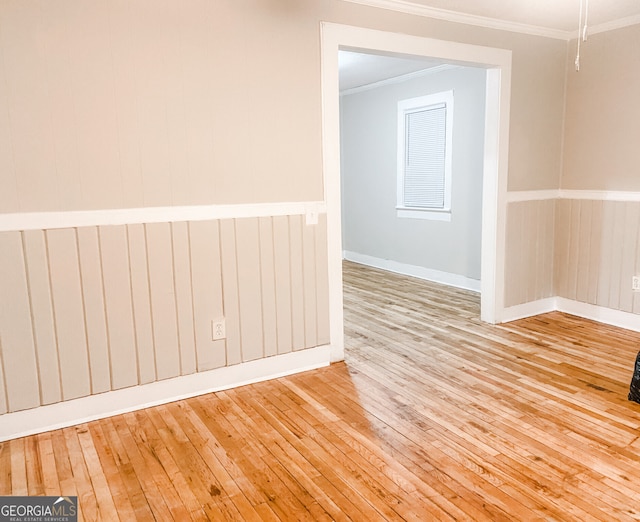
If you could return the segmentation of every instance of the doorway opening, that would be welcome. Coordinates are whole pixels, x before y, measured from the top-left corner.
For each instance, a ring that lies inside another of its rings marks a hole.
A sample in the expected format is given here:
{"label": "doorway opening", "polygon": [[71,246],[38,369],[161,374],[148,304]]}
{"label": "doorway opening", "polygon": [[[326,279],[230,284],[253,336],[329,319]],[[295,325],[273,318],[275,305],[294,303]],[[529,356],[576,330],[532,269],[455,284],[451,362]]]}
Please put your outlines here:
{"label": "doorway opening", "polygon": [[483,175],[481,270],[481,319],[491,323],[499,322],[503,307],[505,226],[511,68],[511,51],[471,45],[329,23],[322,23],[322,104],[323,126],[323,171],[327,219],[331,348],[331,361],[344,360],[344,336],[342,272],[341,185],[340,162],[339,50],[348,50],[399,56],[417,56],[455,64],[486,68],[486,94]]}
{"label": "doorway opening", "polygon": [[399,57],[341,50],[339,55],[340,77],[341,198],[343,259],[377,268],[470,290],[480,293],[482,194],[486,72],[484,68],[455,65],[421,57]]}

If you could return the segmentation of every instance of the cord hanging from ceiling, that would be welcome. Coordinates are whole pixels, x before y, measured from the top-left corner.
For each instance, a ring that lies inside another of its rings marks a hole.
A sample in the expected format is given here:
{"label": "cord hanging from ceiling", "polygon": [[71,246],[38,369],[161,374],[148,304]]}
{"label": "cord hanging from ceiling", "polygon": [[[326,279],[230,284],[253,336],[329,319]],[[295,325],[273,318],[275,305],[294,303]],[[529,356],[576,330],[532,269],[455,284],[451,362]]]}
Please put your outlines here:
{"label": "cord hanging from ceiling", "polygon": [[578,26],[577,49],[575,63],[575,70],[578,71],[580,70],[580,59],[581,43],[587,41],[588,16],[589,4],[589,0],[579,0],[579,22]]}

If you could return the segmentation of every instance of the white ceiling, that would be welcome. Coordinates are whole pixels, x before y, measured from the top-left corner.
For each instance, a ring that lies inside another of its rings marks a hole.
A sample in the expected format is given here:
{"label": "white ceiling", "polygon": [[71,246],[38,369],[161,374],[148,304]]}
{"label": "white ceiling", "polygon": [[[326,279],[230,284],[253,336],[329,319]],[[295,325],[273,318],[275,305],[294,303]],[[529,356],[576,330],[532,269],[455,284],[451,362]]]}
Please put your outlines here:
{"label": "white ceiling", "polygon": [[[539,34],[566,39],[577,34],[581,0],[346,0],[350,2],[453,21]],[[640,0],[588,0],[589,25],[595,33],[617,27],[640,23]]]}
{"label": "white ceiling", "polygon": [[417,57],[405,58],[347,51],[339,51],[339,79],[341,92],[353,88],[371,84],[379,81],[426,69],[440,64],[440,62]]}
{"label": "white ceiling", "polygon": [[[410,0],[415,4],[430,8],[439,9],[511,22],[562,31],[575,31],[578,27],[578,23],[580,0]],[[640,0],[589,0],[589,25],[598,26],[631,17],[636,17],[640,15]]]}
{"label": "white ceiling", "polygon": [[[581,0],[347,0],[347,1],[436,18],[544,35],[568,40],[577,35]],[[433,61],[366,54],[356,52],[340,51],[340,90],[342,91],[439,65]],[[588,0],[588,16],[589,34],[635,24],[640,24],[640,0]]]}

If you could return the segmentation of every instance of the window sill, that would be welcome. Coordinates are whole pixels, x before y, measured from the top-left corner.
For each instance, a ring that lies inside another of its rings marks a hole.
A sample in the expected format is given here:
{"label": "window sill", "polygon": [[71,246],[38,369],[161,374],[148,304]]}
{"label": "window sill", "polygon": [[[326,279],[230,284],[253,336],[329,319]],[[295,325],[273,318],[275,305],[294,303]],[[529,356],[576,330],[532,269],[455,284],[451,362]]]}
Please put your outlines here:
{"label": "window sill", "polygon": [[399,218],[420,219],[449,222],[451,221],[451,210],[427,210],[407,208],[397,207],[397,217]]}

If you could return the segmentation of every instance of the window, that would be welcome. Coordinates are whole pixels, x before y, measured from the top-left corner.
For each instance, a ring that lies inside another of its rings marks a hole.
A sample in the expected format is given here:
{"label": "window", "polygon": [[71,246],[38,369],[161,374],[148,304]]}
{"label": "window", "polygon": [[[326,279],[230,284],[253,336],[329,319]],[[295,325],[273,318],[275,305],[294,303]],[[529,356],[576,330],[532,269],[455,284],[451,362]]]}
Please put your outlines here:
{"label": "window", "polygon": [[449,221],[451,217],[451,165],[453,106],[453,90],[400,101],[398,105],[398,172],[397,207],[398,217],[407,218],[417,218]]}

